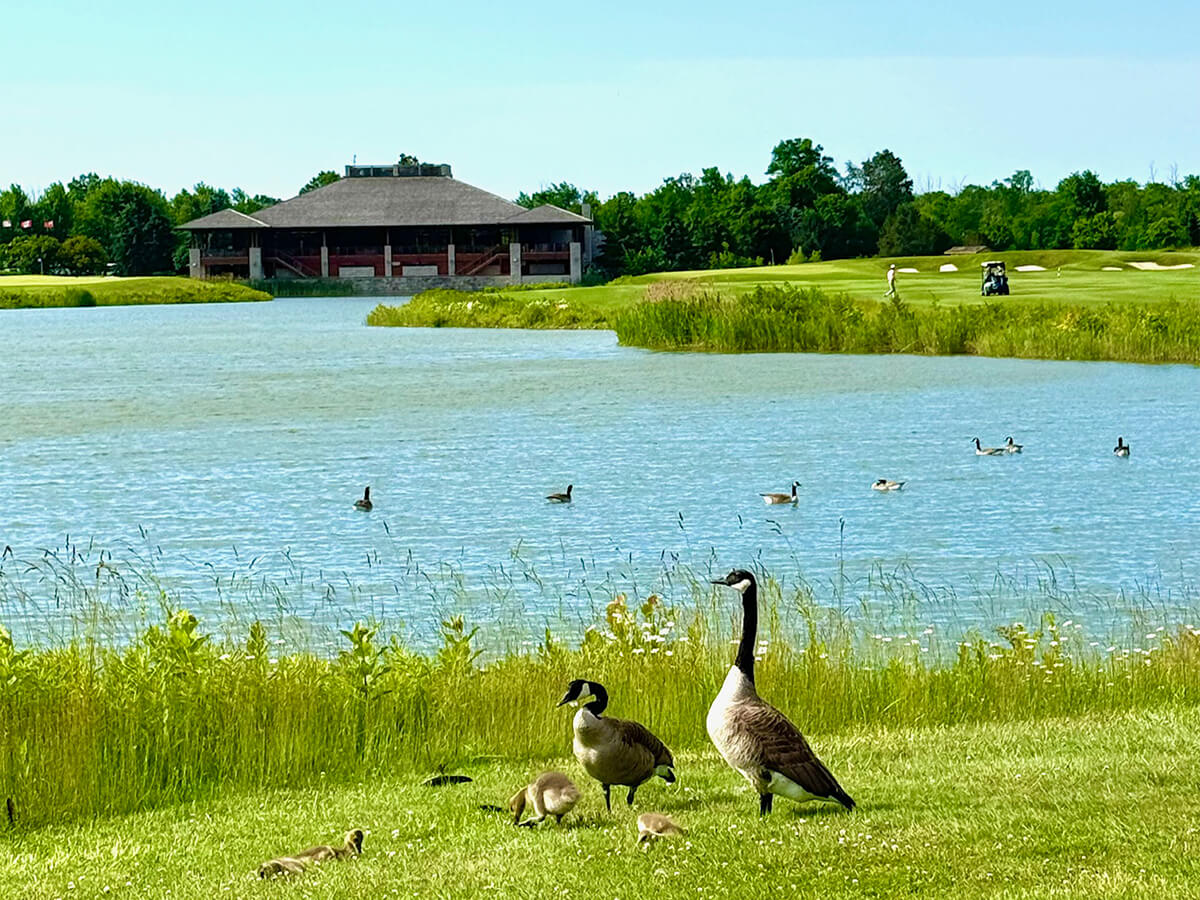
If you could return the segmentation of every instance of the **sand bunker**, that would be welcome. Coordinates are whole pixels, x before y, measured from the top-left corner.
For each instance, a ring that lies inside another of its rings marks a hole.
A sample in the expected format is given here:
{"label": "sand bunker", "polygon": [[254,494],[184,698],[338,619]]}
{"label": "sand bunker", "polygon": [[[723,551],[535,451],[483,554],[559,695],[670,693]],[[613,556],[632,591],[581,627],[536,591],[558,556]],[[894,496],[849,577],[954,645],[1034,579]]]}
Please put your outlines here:
{"label": "sand bunker", "polygon": [[1180,270],[1194,268],[1194,264],[1190,263],[1184,263],[1167,266],[1161,265],[1156,262],[1146,261],[1129,261],[1128,265],[1137,269],[1145,271],[1161,271]]}
{"label": "sand bunker", "polygon": [[958,268],[955,264],[948,263],[942,264],[939,268],[939,272],[957,272]]}
{"label": "sand bunker", "polygon": [[1123,271],[1122,267],[1118,266],[1103,266],[1101,271]]}
{"label": "sand bunker", "polygon": [[898,273],[911,274],[917,274],[920,272],[917,268],[906,267],[904,268],[898,268],[897,271]]}
{"label": "sand bunker", "polygon": [[1033,272],[1046,271],[1046,268],[1038,265],[1028,264],[1030,265],[1024,265],[1016,266],[1015,270],[1019,272]]}

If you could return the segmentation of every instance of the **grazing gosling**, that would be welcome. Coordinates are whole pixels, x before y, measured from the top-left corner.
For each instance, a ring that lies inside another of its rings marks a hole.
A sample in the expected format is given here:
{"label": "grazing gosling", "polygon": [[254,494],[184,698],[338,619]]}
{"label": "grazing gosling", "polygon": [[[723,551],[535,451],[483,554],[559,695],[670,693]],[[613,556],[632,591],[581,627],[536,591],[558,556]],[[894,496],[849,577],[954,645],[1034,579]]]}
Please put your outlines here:
{"label": "grazing gosling", "polygon": [[258,878],[263,879],[276,876],[302,873],[311,866],[331,859],[336,860],[355,858],[361,855],[364,836],[362,829],[354,829],[347,832],[342,846],[321,845],[309,848],[294,856],[275,858],[261,864],[258,870]]}
{"label": "grazing gosling", "polygon": [[880,478],[875,481],[871,486],[873,490],[882,492],[897,491],[903,488],[905,481],[896,481]]}
{"label": "grazing gosling", "polygon": [[656,774],[669,784],[676,780],[673,758],[669,749],[644,726],[637,722],[602,716],[608,702],[607,690],[598,683],[575,678],[570,684],[558,706],[577,702],[582,703],[573,720],[573,753],[589,775],[602,784],[607,808],[611,813],[610,789],[613,784],[628,786],[627,804],[632,805],[637,788]]}
{"label": "grazing gosling", "polygon": [[370,498],[370,488],[368,485],[364,490],[364,496],[354,502],[354,508],[361,511],[371,511],[373,508],[373,504]]}
{"label": "grazing gosling", "polygon": [[552,503],[568,503],[572,502],[572,495],[573,485],[569,483],[565,493],[552,493],[545,498]]}
{"label": "grazing gosling", "polygon": [[767,505],[784,504],[796,504],[798,500],[797,493],[797,489],[801,484],[797,481],[792,481],[790,494],[786,493],[759,493]]}
{"label": "grazing gosling", "polygon": [[637,827],[638,833],[637,844],[648,843],[657,838],[667,838],[686,834],[686,830],[679,826],[667,815],[655,813],[644,813],[637,818]]}
{"label": "grazing gosling", "polygon": [[817,800],[839,803],[848,810],[855,808],[855,803],[811,749],[802,734],[784,714],[758,696],[754,679],[755,652],[758,614],[756,582],[753,574],[744,570],[733,570],[724,578],[711,583],[733,587],[741,596],[743,611],[743,630],[735,660],[707,715],[706,728],[711,740],[730,767],[745,777],[760,795],[760,816],[771,812],[773,796],[777,794],[798,802]]}
{"label": "grazing gosling", "polygon": [[1008,454],[1012,454],[1021,453],[1023,449],[1023,445],[1014,443],[1014,440],[1012,436],[1007,436],[1006,443],[1002,449]]}
{"label": "grazing gosling", "polygon": [[1130,455],[1130,445],[1124,443],[1123,438],[1119,436],[1117,445],[1113,451],[1116,456],[1122,458],[1128,458]]}
{"label": "grazing gosling", "polygon": [[[513,796],[509,802],[509,810],[514,813],[514,825],[532,827],[543,821],[549,815],[553,815],[560,825],[564,815],[572,810],[580,798],[580,792],[577,786],[564,774],[552,770],[541,774],[530,784]],[[522,822],[522,816],[527,806],[532,806],[534,817]]]}
{"label": "grazing gosling", "polygon": [[1005,452],[1002,448],[982,447],[979,437],[975,437],[973,440],[976,448],[976,456],[994,456],[1003,455]]}

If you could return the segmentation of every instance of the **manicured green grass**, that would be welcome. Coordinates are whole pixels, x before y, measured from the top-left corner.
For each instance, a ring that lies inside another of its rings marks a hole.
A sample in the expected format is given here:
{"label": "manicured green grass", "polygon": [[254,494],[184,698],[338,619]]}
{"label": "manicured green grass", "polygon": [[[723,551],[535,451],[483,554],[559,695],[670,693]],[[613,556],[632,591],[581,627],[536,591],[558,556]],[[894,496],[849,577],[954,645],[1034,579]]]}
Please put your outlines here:
{"label": "manicured green grass", "polygon": [[178,277],[138,277],[134,278],[42,276],[0,276],[0,309],[191,303],[238,302],[271,300],[271,295],[243,285],[225,281],[203,281]]}
{"label": "manicured green grass", "polygon": [[[901,273],[897,281],[901,298],[911,306],[980,304],[980,262],[1000,258],[1008,264],[1013,294],[1002,301],[1009,306],[1056,304],[1089,305],[1122,301],[1154,303],[1166,300],[1190,301],[1200,299],[1200,251],[1156,252],[1073,251],[1028,251],[967,256],[845,260],[798,265],[665,273],[619,279],[604,286],[513,291],[484,300],[479,294],[453,291],[427,292],[401,308],[379,306],[367,321],[374,325],[482,327],[610,328],[619,314],[646,298],[649,286],[684,282],[731,298],[751,292],[758,286],[792,285],[858,301],[880,301],[886,288],[884,274],[890,263],[919,270],[917,274]],[[1165,271],[1140,271],[1129,262],[1153,262],[1166,266],[1190,263],[1197,268]],[[1016,272],[1018,265],[1042,265],[1045,272]],[[960,271],[946,274],[937,269],[950,262]],[[1104,266],[1120,266],[1122,271],[1104,271]]]}
{"label": "manicured green grass", "polygon": [[[1174,705],[1124,714],[949,727],[860,728],[839,735],[809,734],[814,746],[860,805],[854,813],[779,801],[769,818],[758,818],[756,796],[705,746],[677,753],[679,783],[669,787],[657,780],[640,788],[633,811],[619,804],[607,815],[599,788],[569,756],[569,712],[559,709],[554,725],[556,752],[548,759],[475,760],[456,769],[476,777],[472,784],[436,789],[419,786],[419,777],[362,779],[356,784],[239,793],[130,816],[0,834],[0,880],[6,896],[30,899],[107,896],[188,898],[287,896],[319,898],[432,897],[846,897],[1127,898],[1200,896],[1200,825],[1195,814],[1195,761],[1200,755],[1200,710]],[[543,767],[565,770],[584,790],[580,804],[561,826],[515,829],[504,815],[479,810],[481,803],[500,803]],[[350,826],[367,830],[363,856],[264,885],[253,874],[261,861],[317,843],[336,842]],[[688,830],[687,836],[641,849],[634,843],[637,812],[666,811]],[[822,698],[814,696],[788,709],[802,725]],[[624,698],[615,698],[613,714],[631,711]],[[472,710],[488,714],[482,698],[470,699]]]}

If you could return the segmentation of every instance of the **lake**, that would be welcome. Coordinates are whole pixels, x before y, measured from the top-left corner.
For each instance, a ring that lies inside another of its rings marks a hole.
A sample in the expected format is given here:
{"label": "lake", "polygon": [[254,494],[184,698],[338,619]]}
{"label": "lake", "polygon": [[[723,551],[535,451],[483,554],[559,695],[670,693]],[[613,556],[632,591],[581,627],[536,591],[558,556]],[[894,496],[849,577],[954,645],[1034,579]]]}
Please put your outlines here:
{"label": "lake", "polygon": [[[0,620],[19,633],[67,632],[82,594],[154,616],[160,587],[206,620],[241,625],[257,616],[323,627],[373,615],[426,640],[438,617],[460,610],[471,621],[518,636],[590,624],[615,591],[686,596],[679,579],[759,564],[788,584],[810,582],[819,600],[856,610],[866,593],[890,616],[952,628],[1006,622],[1055,605],[1102,631],[1134,608],[1166,621],[1189,615],[1200,570],[1199,370],[1194,367],[896,356],[662,354],[620,347],[610,332],[366,328],[364,319],[375,298],[303,298],[253,304],[5,311],[0,316],[0,542],[13,550],[0,564]],[[997,446],[1010,434],[1026,448],[1021,455],[980,459],[970,439]],[[787,490],[793,478],[802,482],[797,506],[764,506],[758,492]],[[869,484],[880,477],[907,481],[904,491],[881,496]],[[553,506],[543,497],[570,484],[576,502]],[[352,503],[369,483],[376,509],[357,513]],[[1134,448],[1128,461],[1111,453],[1119,434]],[[894,575],[905,588],[903,603],[885,586]]]}

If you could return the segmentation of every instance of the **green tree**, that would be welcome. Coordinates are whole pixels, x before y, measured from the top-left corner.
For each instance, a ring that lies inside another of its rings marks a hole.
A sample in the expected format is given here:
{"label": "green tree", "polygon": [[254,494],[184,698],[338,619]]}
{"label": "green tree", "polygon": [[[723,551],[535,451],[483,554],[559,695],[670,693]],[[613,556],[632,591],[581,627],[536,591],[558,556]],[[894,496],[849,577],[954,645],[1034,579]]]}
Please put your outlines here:
{"label": "green tree", "polygon": [[44,228],[45,222],[53,222],[52,226],[45,230],[60,240],[72,232],[74,216],[74,204],[67,189],[58,181],[48,187],[38,199],[34,207],[35,228]]}
{"label": "green tree", "polygon": [[176,225],[180,225],[233,206],[230,194],[223,189],[212,187],[200,181],[194,187],[192,191],[180,190],[170,201],[171,215]]}
{"label": "green tree", "polygon": [[280,199],[261,194],[250,196],[240,188],[235,188],[231,193],[230,197],[232,208],[241,213],[250,215],[262,209],[278,204]]}
{"label": "green tree", "polygon": [[913,200],[912,183],[906,172],[900,159],[889,150],[885,149],[878,152],[862,164],[861,173],[863,202],[866,213],[876,225],[880,226],[903,204]]}
{"label": "green tree", "polygon": [[300,189],[299,193],[302,194],[321,188],[339,181],[342,178],[336,172],[329,170],[323,170],[317,174],[312,178]]}
{"label": "green tree", "polygon": [[581,213],[582,204],[589,203],[594,211],[599,205],[598,197],[594,191],[582,191],[574,185],[564,181],[558,184],[553,183],[547,187],[529,194],[521,191],[515,201],[520,206],[531,209],[546,204],[552,205],[571,212]]}
{"label": "green tree", "polygon": [[1117,245],[1118,230],[1116,217],[1113,213],[1106,210],[1094,214],[1076,219],[1072,231],[1072,246],[1077,249],[1115,249]]}
{"label": "green tree", "polygon": [[880,232],[878,248],[880,256],[898,256],[931,255],[941,253],[951,245],[949,237],[931,220],[922,215],[914,202],[904,204],[889,216]]}
{"label": "green tree", "polygon": [[60,263],[61,244],[55,237],[45,234],[21,235],[9,242],[6,248],[7,265],[25,274],[51,274],[59,269]]}
{"label": "green tree", "polygon": [[76,210],[76,231],[99,242],[120,275],[137,275],[172,270],[172,256],[176,241],[168,202],[162,194],[144,185],[107,178],[91,187],[84,202]]}
{"label": "green tree", "polygon": [[20,227],[20,222],[34,218],[33,205],[29,197],[19,185],[13,183],[8,189],[0,193],[0,220],[9,220],[12,224],[10,229],[0,229],[0,241],[12,240],[19,236],[28,235]]}
{"label": "green tree", "polygon": [[61,266],[69,274],[78,276],[104,274],[108,256],[98,241],[82,235],[75,235],[63,242],[59,258]]}

